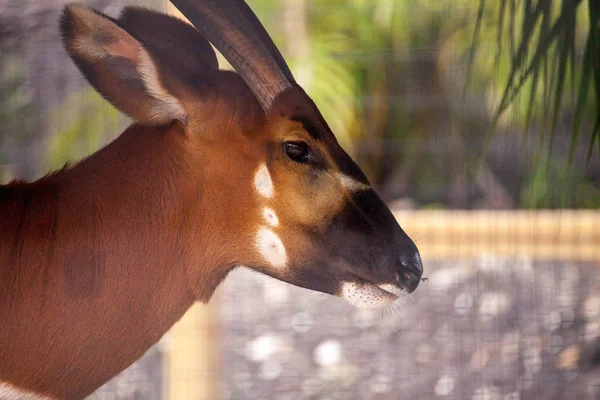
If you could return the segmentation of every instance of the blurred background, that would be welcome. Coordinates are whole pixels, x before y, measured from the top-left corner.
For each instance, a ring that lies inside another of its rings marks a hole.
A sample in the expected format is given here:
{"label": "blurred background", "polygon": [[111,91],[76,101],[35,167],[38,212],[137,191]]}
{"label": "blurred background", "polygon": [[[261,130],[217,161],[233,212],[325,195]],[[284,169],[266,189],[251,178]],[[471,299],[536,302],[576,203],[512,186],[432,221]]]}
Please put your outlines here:
{"label": "blurred background", "polygon": [[[536,399],[600,399],[600,212],[600,22],[600,4],[587,0],[247,0],[283,52],[300,84],[313,98],[345,149],[357,160],[421,250],[429,282],[388,309],[373,311],[356,310],[334,298],[294,287],[242,270],[231,273],[208,307],[196,306],[146,356],[91,397],[99,399],[448,399],[499,400]],[[18,178],[35,179],[71,160],[82,159],[113,139],[130,123],[89,87],[62,48],[57,23],[64,0],[0,0],[0,184]],[[94,0],[85,2],[112,17],[125,5],[138,5],[177,14],[166,0]]]}

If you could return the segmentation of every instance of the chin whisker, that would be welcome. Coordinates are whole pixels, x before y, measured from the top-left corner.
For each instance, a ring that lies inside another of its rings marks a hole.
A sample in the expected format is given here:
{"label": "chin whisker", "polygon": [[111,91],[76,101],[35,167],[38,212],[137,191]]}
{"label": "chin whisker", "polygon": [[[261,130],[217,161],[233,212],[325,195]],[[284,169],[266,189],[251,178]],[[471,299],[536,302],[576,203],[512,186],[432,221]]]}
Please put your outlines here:
{"label": "chin whisker", "polygon": [[379,309],[379,317],[377,327],[379,328],[383,327],[384,324],[386,320],[385,319],[385,311],[387,307],[385,307]]}
{"label": "chin whisker", "polygon": [[343,311],[341,315],[342,315],[342,317],[346,316],[346,314],[348,314],[350,310],[352,310],[354,307],[350,305],[346,305],[346,307],[344,311]]}
{"label": "chin whisker", "polygon": [[313,298],[309,300],[309,301],[307,305],[307,309],[311,311],[320,303],[324,300],[330,297],[328,296],[330,295],[323,293],[319,293],[315,292]]}

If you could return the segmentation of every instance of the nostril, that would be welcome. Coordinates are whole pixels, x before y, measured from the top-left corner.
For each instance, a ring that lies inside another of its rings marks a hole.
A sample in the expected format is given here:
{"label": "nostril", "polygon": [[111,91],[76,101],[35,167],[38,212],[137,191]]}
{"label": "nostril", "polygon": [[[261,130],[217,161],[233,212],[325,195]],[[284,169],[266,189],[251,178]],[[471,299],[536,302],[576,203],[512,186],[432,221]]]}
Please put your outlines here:
{"label": "nostril", "polygon": [[414,270],[419,271],[421,276],[423,270],[422,261],[418,251],[410,255],[404,254],[400,256],[400,264],[405,268],[410,270]]}
{"label": "nostril", "polygon": [[403,277],[399,280],[403,281],[408,282],[420,279],[413,273],[404,271],[401,275]]}
{"label": "nostril", "polygon": [[402,254],[399,258],[399,265],[397,265],[397,277],[398,283],[406,289],[410,294],[416,289],[420,282],[423,274],[423,268],[421,259],[418,251],[410,253],[409,252]]}

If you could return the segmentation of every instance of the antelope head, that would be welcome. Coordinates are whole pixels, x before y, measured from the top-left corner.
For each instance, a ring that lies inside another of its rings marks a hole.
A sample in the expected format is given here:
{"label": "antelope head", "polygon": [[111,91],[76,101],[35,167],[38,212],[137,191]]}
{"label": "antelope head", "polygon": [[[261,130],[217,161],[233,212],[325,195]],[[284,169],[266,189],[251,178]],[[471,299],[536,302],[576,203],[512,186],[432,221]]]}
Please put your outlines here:
{"label": "antelope head", "polygon": [[[63,35],[68,52],[88,79],[103,96],[143,126],[166,127],[177,144],[179,163],[188,173],[184,180],[172,184],[189,189],[184,202],[188,224],[183,237],[193,249],[190,279],[200,299],[205,301],[229,270],[237,266],[245,266],[294,285],[342,297],[355,306],[373,308],[389,304],[403,294],[413,292],[419,284],[423,271],[419,252],[357,165],[342,148],[312,100],[295,81],[282,56],[250,8],[241,0],[171,0],[195,27],[174,18],[144,10],[128,8],[116,21],[80,5],[67,7],[63,21]],[[217,60],[209,42],[219,50],[238,73],[218,70]]]}

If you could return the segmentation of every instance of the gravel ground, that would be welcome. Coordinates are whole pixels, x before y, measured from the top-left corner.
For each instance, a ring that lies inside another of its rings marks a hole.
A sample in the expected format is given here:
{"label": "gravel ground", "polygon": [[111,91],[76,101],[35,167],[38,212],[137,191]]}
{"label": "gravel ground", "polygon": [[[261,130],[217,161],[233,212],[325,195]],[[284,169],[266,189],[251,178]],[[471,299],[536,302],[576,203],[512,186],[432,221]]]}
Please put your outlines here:
{"label": "gravel ground", "polygon": [[424,399],[520,400],[600,399],[600,276],[598,267],[592,263],[538,262],[500,259],[489,256],[470,261],[452,261],[426,264],[428,280],[415,293],[385,310],[367,311],[354,309],[337,299],[284,284],[243,270],[237,271],[229,277],[220,292],[224,331],[222,376],[224,397],[230,399]]}
{"label": "gravel ground", "polygon": [[[537,400],[600,399],[600,277],[598,266],[592,263],[536,262],[482,257],[477,260],[426,264],[428,280],[414,293],[386,309],[371,311],[355,309],[338,299],[285,284],[243,269],[233,272],[218,293],[223,327],[222,348],[222,392],[225,399],[374,399]],[[161,364],[164,347],[160,342],[139,361],[92,396],[95,400],[161,399]]]}

